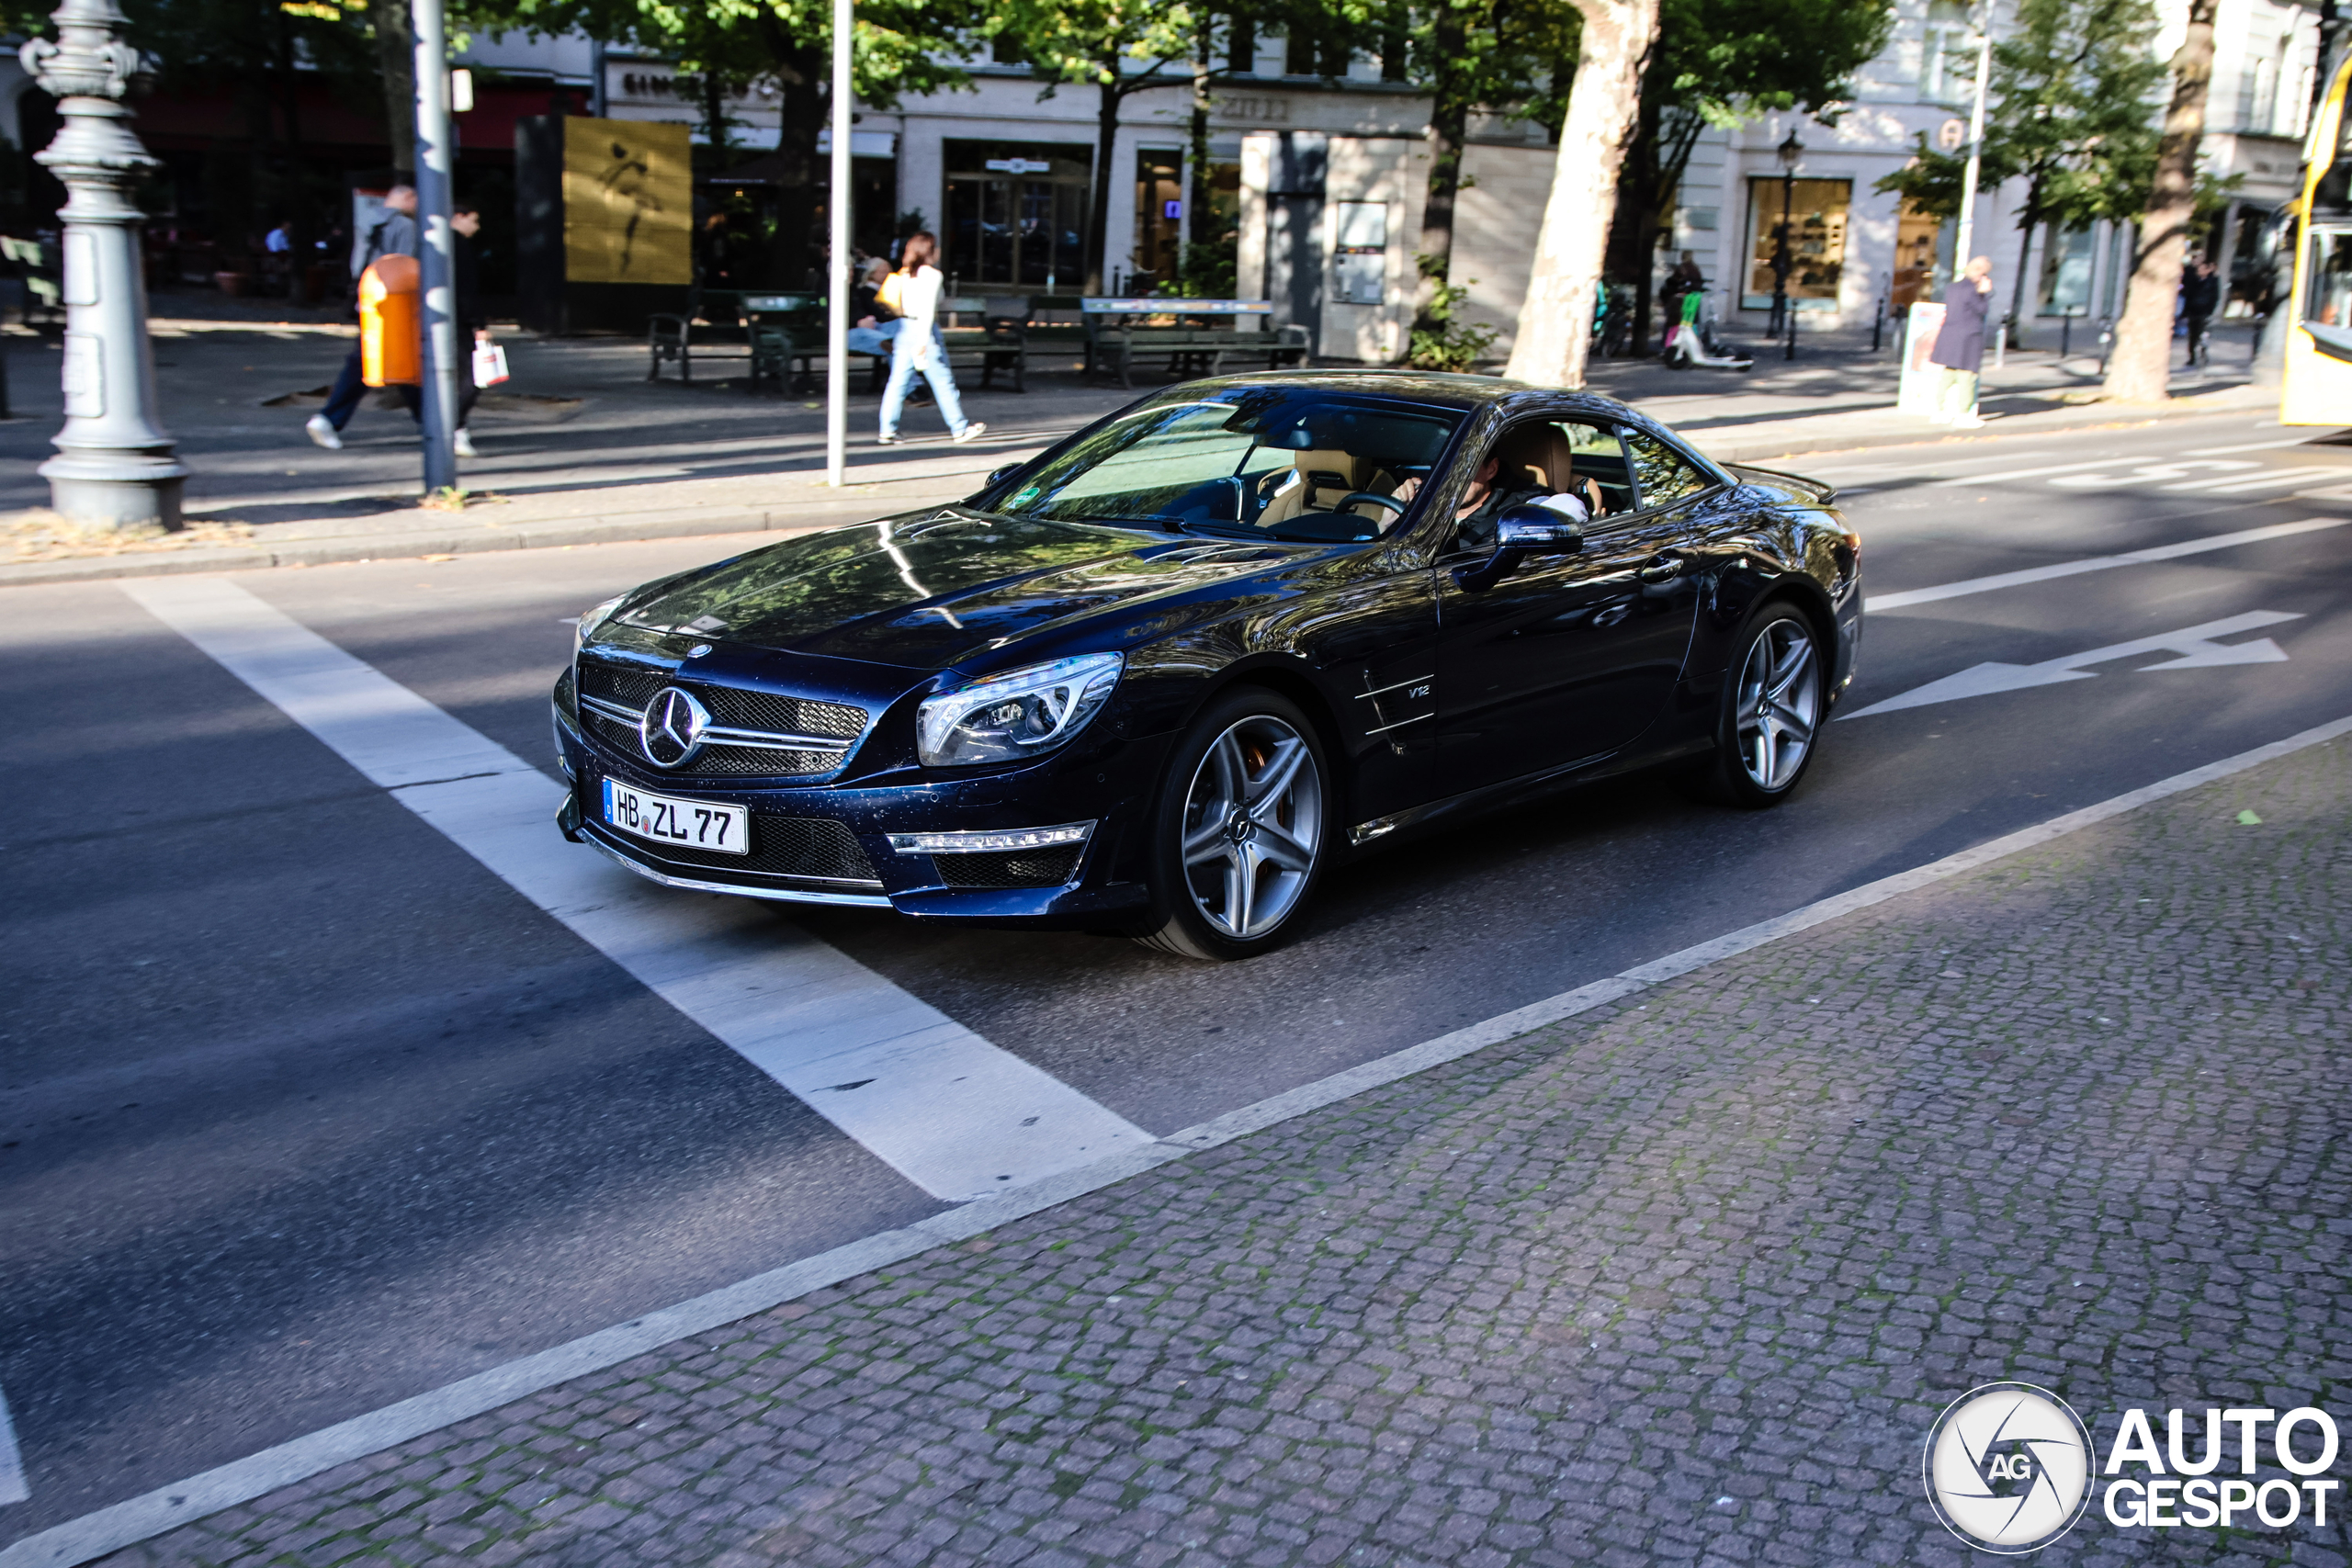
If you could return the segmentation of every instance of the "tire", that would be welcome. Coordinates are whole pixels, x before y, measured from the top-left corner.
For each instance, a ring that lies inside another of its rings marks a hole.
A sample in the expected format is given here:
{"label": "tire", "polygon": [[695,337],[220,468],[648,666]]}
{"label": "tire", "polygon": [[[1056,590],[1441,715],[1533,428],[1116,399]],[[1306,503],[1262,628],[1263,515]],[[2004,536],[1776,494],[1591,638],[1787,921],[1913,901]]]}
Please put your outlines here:
{"label": "tire", "polygon": [[1820,728],[1826,718],[1827,666],[1812,622],[1791,604],[1775,603],[1763,608],[1747,626],[1736,647],[1724,690],[1713,766],[1705,781],[1708,794],[1722,803],[1754,809],[1767,808],[1787,798],[1804,776],[1820,747]]}
{"label": "tire", "polygon": [[1315,728],[1296,705],[1276,693],[1245,686],[1213,702],[1194,721],[1174,750],[1149,822],[1151,884],[1157,929],[1136,939],[1157,951],[1193,959],[1231,962],[1272,950],[1295,934],[1329,855],[1333,801],[1329,767]]}

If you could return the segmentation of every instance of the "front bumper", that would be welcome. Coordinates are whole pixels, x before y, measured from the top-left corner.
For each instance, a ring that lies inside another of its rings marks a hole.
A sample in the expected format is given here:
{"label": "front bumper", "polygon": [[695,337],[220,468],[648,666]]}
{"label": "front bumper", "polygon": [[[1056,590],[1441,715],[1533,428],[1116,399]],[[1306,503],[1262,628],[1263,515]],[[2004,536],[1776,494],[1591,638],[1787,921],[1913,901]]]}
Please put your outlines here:
{"label": "front bumper", "polygon": [[[1029,767],[976,777],[879,784],[762,785],[663,773],[587,737],[559,705],[554,708],[556,742],[571,788],[558,818],[566,836],[664,886],[792,903],[891,909],[916,918],[1082,929],[1116,925],[1148,907],[1139,835],[1130,829],[1149,800],[1162,745],[1114,741],[1076,756],[1056,755]],[[745,807],[752,814],[751,855],[735,857],[658,844],[619,831],[602,821],[603,779],[642,790]],[[892,842],[910,836],[1012,832],[1073,824],[1090,828],[1080,841],[984,852],[906,852]]]}

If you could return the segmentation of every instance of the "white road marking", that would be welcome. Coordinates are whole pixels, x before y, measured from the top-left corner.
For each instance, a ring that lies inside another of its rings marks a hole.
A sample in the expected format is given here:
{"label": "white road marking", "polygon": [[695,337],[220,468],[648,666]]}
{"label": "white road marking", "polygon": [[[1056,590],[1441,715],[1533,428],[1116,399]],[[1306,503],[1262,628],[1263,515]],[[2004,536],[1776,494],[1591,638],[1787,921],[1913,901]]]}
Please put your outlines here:
{"label": "white road marking", "polygon": [[[2129,456],[2109,456],[2104,457],[2016,469],[1996,474],[1952,477],[1934,481],[1928,488],[1946,488],[1973,484],[2006,483],[2011,480],[2108,467],[2138,460]],[[2192,457],[2211,457],[2247,451],[2276,449],[2310,444],[2312,437],[2301,436],[2194,449],[2184,455]]]}
{"label": "white road marking", "polygon": [[0,1393],[0,1506],[29,1501],[29,1491],[13,1424],[4,1393]]}
{"label": "white road marking", "polygon": [[127,579],[122,590],[517,890],[934,1198],[964,1202],[1149,1143],[1149,1134],[749,900],[662,889],[562,839],[552,823],[560,793],[536,768],[224,578]]}
{"label": "white road marking", "polygon": [[2161,650],[2173,651],[2180,657],[2139,667],[2141,672],[2287,661],[2290,656],[2268,637],[2226,646],[2211,639],[2304,617],[2298,613],[2255,611],[2175,631],[2099,648],[2029,665],[1985,662],[1840,716],[1844,719],[2039,686],[2094,678],[2098,672],[2086,666]]}
{"label": "white road marking", "polygon": [[1829,897],[1237,1110],[1141,1147],[802,1260],[318,1431],[24,1538],[0,1552],[0,1568],[70,1568],[408,1440],[830,1286],[979,1235],[1182,1158],[1425,1071],[1745,953],[2036,847],[2141,807],[2352,733],[2352,717],[2346,716]]}
{"label": "white road marking", "polygon": [[1951,598],[2131,565],[2151,563],[2316,531],[2322,531],[2352,524],[2352,518],[2318,518],[2268,525],[2111,555],[2090,558],[1961,581],[1951,583],[1866,598],[1866,613],[1880,613]]}
{"label": "white road marking", "polygon": [[2199,480],[2165,486],[2167,491],[2200,491],[2212,494],[2236,494],[2302,485],[2319,479],[2339,479],[2348,471],[2341,465],[2312,465],[2267,470],[2253,477]]}
{"label": "white road marking", "polygon": [[[2136,462],[2128,473],[2098,472],[2075,473],[2050,479],[2045,482],[2053,487],[2085,489],[2114,488],[2131,484],[2149,484],[2163,480],[2179,479],[2198,470],[2226,475],[2262,468],[2261,463],[2241,458],[2207,458]],[[2188,485],[2166,485],[2165,489],[2188,489]]]}

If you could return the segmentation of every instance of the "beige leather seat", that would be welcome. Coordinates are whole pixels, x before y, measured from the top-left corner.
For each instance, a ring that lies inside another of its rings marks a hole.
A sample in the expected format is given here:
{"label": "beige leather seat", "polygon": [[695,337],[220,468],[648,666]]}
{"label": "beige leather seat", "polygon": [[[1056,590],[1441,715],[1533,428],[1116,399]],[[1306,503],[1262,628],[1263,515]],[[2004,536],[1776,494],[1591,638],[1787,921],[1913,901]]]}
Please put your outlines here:
{"label": "beige leather seat", "polygon": [[[1348,493],[1369,487],[1361,481],[1364,461],[1341,450],[1306,450],[1295,453],[1292,466],[1300,481],[1281,491],[1258,520],[1258,526],[1273,527],[1308,510],[1329,511]],[[1355,510],[1365,511],[1370,503],[1359,503]]]}
{"label": "beige leather seat", "polygon": [[1509,432],[1497,448],[1499,468],[1495,483],[1498,490],[1532,489],[1550,495],[1568,490],[1573,479],[1573,454],[1569,442],[1556,425],[1545,422]]}

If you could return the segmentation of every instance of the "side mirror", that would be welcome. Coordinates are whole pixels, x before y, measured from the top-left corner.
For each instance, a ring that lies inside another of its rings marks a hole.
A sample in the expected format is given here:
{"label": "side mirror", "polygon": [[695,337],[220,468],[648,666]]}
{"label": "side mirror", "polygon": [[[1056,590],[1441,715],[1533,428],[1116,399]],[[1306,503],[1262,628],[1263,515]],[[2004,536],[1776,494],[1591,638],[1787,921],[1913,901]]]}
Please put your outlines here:
{"label": "side mirror", "polygon": [[1581,525],[1563,513],[1532,502],[1509,508],[1498,517],[1496,547],[1489,558],[1475,567],[1455,568],[1453,575],[1457,585],[1466,592],[1487,592],[1530,555],[1571,553],[1581,549],[1584,536]]}
{"label": "side mirror", "polygon": [[1498,547],[1516,547],[1531,553],[1568,553],[1580,550],[1583,541],[1582,525],[1566,513],[1540,504],[1530,503],[1509,508],[1498,518]]}

